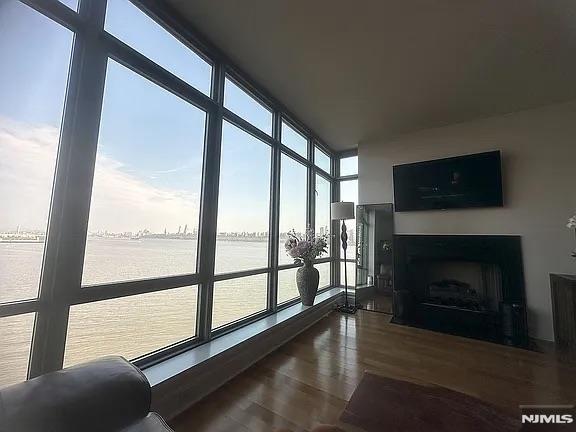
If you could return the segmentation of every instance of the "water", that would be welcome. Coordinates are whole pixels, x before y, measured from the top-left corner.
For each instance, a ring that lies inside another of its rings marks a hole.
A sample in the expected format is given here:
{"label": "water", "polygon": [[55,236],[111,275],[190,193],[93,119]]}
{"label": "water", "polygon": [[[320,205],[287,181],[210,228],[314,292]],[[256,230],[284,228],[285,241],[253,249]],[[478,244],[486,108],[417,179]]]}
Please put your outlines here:
{"label": "water", "polygon": [[[71,306],[64,365],[70,365],[104,355],[117,354],[132,359],[194,336],[196,324],[197,287],[193,286],[87,304]],[[94,284],[190,273],[194,273],[196,260],[195,241],[162,239],[121,240],[90,238],[87,245],[82,284]],[[43,244],[0,243],[0,302],[30,299],[37,296],[43,248]],[[213,328],[223,325],[265,309],[267,304],[267,274],[216,282],[214,290]],[[0,319],[0,386],[25,379],[34,319],[34,313]],[[259,241],[240,241],[218,240],[217,247],[216,272],[220,273],[267,267],[267,243]],[[279,302],[286,301],[298,296],[295,280],[296,268],[279,272]],[[320,264],[321,286],[329,285],[329,264]]]}

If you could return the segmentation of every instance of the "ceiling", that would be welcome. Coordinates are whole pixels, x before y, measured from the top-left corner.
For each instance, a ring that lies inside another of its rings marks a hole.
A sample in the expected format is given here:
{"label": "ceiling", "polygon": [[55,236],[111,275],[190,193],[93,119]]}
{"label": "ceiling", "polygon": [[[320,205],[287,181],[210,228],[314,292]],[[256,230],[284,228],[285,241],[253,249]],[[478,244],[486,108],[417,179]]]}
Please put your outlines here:
{"label": "ceiling", "polygon": [[390,137],[402,133],[500,114],[576,98],[576,2],[572,0],[248,0],[167,0],[197,29],[336,150],[352,149],[363,141]]}

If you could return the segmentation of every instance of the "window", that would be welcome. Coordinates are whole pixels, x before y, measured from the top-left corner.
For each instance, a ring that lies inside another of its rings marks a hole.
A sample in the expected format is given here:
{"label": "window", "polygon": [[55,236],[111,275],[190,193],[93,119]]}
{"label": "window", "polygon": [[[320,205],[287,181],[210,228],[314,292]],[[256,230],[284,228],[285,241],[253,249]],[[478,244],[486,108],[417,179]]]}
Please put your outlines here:
{"label": "window", "polygon": [[307,158],[308,147],[308,143],[307,139],[303,135],[298,132],[287,123],[283,119],[282,124],[281,139],[282,143],[302,156]]}
{"label": "window", "polygon": [[314,152],[314,157],[315,165],[320,168],[326,172],[330,174],[331,172],[331,161],[330,157],[321,150],[316,146],[315,145]]}
{"label": "window", "polygon": [[196,316],[198,291],[196,285],[180,288],[72,306],[70,312],[64,367],[107,355],[121,355],[131,360],[189,338],[196,336]]}
{"label": "window", "polygon": [[306,227],[307,195],[307,168],[303,165],[297,162],[288,156],[283,154],[281,160],[280,195],[280,202],[279,225],[280,229],[279,246],[279,264],[291,264],[295,261],[287,255],[284,245],[288,237],[287,233],[292,230],[301,235],[305,235]]}
{"label": "window", "polygon": [[[356,213],[356,206],[358,203],[358,180],[340,181],[340,195],[341,201],[348,202],[354,202]],[[356,226],[355,219],[345,220],[348,235],[347,254],[347,259],[355,260],[356,246]]]}
{"label": "window", "polygon": [[277,303],[280,304],[284,303],[299,297],[299,293],[296,282],[296,275],[298,268],[291,268],[293,269],[282,270],[278,272],[278,282]]}
{"label": "window", "polygon": [[[330,190],[330,182],[319,175],[316,175],[315,209],[315,232],[319,235],[327,234],[330,235],[330,223],[331,225],[330,212],[331,197]],[[329,236],[328,240],[329,246],[331,242]]]}
{"label": "window", "polygon": [[26,379],[27,373],[35,314],[25,314],[0,318],[0,357],[2,364],[0,368],[0,388]]}
{"label": "window", "polygon": [[48,217],[64,102],[67,84],[73,35],[69,30],[43,16],[20,2],[12,1],[0,5],[0,56],[4,59],[0,71],[0,199],[2,205],[0,213],[0,303],[36,298],[38,292]]}
{"label": "window", "polygon": [[216,273],[222,273],[268,267],[268,242],[271,152],[269,146],[226,121],[223,124],[219,194],[216,255]]}
{"label": "window", "polygon": [[128,0],[108,0],[105,27],[107,31],[145,56],[205,94],[210,95],[211,86],[212,66]]}
{"label": "window", "polygon": [[351,156],[353,157],[340,158],[340,176],[358,175],[358,156]]}
{"label": "window", "polygon": [[[328,147],[314,146],[304,127],[291,122],[282,107],[242,76],[228,60],[206,46],[196,50],[189,32],[177,34],[180,24],[155,3],[136,0],[0,0],[0,69],[0,360],[0,387],[62,366],[68,366],[106,355],[122,355],[141,366],[205,342],[210,325],[214,337],[273,312],[272,298],[285,305],[299,297],[295,277],[298,270],[283,249],[287,232],[292,229],[303,235],[309,223],[320,234],[330,233],[330,204],[336,180],[331,172],[335,165]],[[337,271],[326,256],[315,262],[320,274],[320,288],[327,288]],[[278,268],[275,253],[268,248],[280,238]],[[227,73],[215,74],[213,57]],[[209,302],[199,302],[199,292],[209,292]],[[85,241],[85,251],[75,249]],[[44,360],[28,365],[31,358]],[[198,263],[206,264],[199,275]]]}
{"label": "window", "polygon": [[267,292],[268,274],[257,275],[221,281],[214,283],[212,329],[215,329],[250,316],[267,309]]}
{"label": "window", "polygon": [[328,262],[326,263],[315,264],[315,267],[318,269],[320,278],[319,279],[319,289],[325,288],[331,285],[331,279],[330,275],[331,271],[331,264]]}
{"label": "window", "polygon": [[196,273],[196,261],[202,164],[206,115],[202,111],[114,61],[109,59],[95,172],[83,277],[83,284],[96,284],[190,273]]}
{"label": "window", "polygon": [[273,120],[272,112],[261,103],[242,89],[227,77],[225,80],[224,99],[224,106],[228,109],[246,120],[256,127],[269,135],[272,135],[272,124]]}
{"label": "window", "polygon": [[[347,276],[348,288],[354,288],[356,283],[356,265],[355,261],[353,262],[347,261],[346,264]],[[344,268],[344,263],[342,260],[340,263],[340,285],[343,286],[345,285]],[[355,256],[350,257],[350,253],[355,253],[355,251],[348,251],[348,258],[355,258]]]}
{"label": "window", "polygon": [[80,0],[59,0],[60,2],[64,4],[70,8],[75,11],[77,11],[78,7],[78,1]]}

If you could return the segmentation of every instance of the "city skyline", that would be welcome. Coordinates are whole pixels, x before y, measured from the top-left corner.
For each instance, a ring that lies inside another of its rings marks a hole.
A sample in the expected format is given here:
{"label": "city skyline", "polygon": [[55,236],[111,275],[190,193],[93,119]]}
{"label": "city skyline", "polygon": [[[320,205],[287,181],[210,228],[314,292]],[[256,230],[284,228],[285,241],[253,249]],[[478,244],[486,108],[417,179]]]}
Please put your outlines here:
{"label": "city skyline", "polygon": [[[90,236],[99,235],[123,235],[144,234],[163,235],[188,235],[193,236],[198,235],[198,230],[195,226],[192,230],[188,230],[188,224],[178,225],[178,231],[170,231],[166,226],[163,231],[152,231],[146,228],[127,231],[111,231],[107,230],[89,231],[86,233]],[[0,230],[0,235],[19,234],[25,234],[46,235],[46,230],[28,229],[24,228],[20,225],[18,225],[13,229]],[[217,235],[257,235],[266,236],[270,233],[267,229],[266,231],[217,231]],[[329,234],[329,227],[320,227],[319,232],[320,235]],[[279,237],[286,237],[291,230],[281,231],[279,233]],[[296,234],[303,235],[305,231],[300,231],[296,230]]]}

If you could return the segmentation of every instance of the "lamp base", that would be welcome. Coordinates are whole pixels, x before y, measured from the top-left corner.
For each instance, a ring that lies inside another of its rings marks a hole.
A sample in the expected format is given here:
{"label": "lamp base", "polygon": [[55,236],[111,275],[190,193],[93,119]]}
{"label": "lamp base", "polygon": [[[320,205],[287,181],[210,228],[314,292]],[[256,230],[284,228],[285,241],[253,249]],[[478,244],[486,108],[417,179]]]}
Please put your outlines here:
{"label": "lamp base", "polygon": [[358,308],[356,305],[344,305],[346,304],[337,306],[336,310],[339,312],[346,314],[354,314],[357,312]]}

